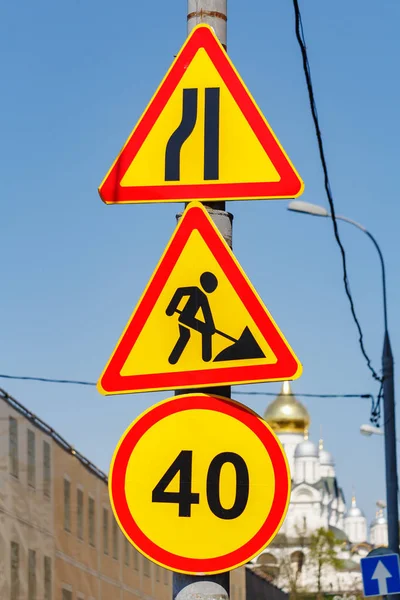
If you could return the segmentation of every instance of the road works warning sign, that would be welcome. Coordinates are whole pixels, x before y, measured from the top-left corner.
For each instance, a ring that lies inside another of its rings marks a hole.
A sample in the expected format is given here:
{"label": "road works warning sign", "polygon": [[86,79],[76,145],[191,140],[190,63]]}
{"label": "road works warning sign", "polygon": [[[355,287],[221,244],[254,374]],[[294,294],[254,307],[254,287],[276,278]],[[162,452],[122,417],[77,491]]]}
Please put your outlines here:
{"label": "road works warning sign", "polygon": [[172,202],[187,200],[217,200],[285,198],[298,197],[303,191],[303,183],[276,137],[213,31],[208,25],[202,24],[195,28],[188,38],[144,113],[99,188],[100,195],[105,203]]}
{"label": "road works warning sign", "polygon": [[245,406],[224,398],[199,394],[178,396],[155,405],[138,417],[123,435],[114,454],[110,471],[109,484],[110,499],[116,519],[125,535],[137,549],[153,561],[173,571],[197,574],[227,571],[247,562],[262,551],[265,546],[271,542],[284,520],[290,496],[290,475],[285,454],[275,434],[263,420]]}
{"label": "road works warning sign", "polygon": [[200,203],[191,203],[185,211],[151,279],[115,349],[98,383],[98,390],[105,395],[160,390],[193,388],[209,386],[294,379],[301,375],[300,363],[205,209]]}

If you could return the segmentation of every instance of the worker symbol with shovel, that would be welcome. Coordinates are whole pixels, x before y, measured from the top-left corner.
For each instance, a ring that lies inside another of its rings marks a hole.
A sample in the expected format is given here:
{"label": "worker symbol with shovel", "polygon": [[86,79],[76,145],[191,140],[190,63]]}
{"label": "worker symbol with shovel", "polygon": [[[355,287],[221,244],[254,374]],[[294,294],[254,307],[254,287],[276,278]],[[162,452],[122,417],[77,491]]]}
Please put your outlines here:
{"label": "worker symbol with shovel", "polygon": [[[211,294],[217,289],[218,283],[217,277],[212,272],[204,272],[200,278],[200,287],[195,286],[181,287],[176,290],[166,310],[167,316],[173,316],[176,312],[178,315],[179,337],[168,359],[171,365],[177,364],[191,336],[192,331],[200,332],[202,340],[202,360],[209,363],[212,359],[212,336],[218,334],[234,343],[223,350],[215,357],[212,361],[225,361],[260,358],[266,358],[264,354],[247,325],[238,340],[237,339],[219,330],[215,326],[207,294]],[[177,309],[184,296],[188,298],[182,310]],[[201,308],[204,320],[199,319],[195,316]]]}

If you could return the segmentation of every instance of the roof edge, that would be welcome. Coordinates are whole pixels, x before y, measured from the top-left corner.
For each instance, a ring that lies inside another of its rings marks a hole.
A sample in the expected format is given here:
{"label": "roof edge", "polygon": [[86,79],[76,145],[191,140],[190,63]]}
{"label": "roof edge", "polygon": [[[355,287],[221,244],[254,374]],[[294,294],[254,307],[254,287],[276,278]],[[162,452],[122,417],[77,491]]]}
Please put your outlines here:
{"label": "roof edge", "polygon": [[36,427],[53,439],[62,449],[78,459],[84,467],[101,480],[108,486],[108,476],[71,445],[57,432],[49,425],[30,411],[11,395],[7,393],[4,389],[0,388],[0,398],[7,404],[27,419]]}

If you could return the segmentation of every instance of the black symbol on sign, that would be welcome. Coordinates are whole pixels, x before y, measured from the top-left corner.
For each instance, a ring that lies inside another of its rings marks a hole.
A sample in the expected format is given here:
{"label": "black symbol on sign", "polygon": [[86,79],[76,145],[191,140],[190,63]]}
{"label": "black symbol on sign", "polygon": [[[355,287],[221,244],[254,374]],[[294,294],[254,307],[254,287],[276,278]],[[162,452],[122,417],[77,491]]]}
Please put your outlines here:
{"label": "black symbol on sign", "polygon": [[[250,482],[248,469],[245,460],[238,454],[231,452],[224,452],[214,457],[210,464],[207,475],[206,484],[207,501],[210,509],[215,516],[221,519],[230,520],[237,518],[244,512],[248,502]],[[179,517],[190,517],[192,504],[200,504],[200,493],[192,493],[192,472],[193,452],[183,449],[152,491],[152,503],[176,503],[179,507]],[[236,476],[236,493],[233,505],[229,508],[224,507],[221,502],[220,484],[222,467],[228,463],[234,467]],[[179,473],[179,492],[165,491],[169,485]]]}
{"label": "black symbol on sign", "polygon": [[[217,289],[218,283],[217,277],[213,273],[205,272],[200,277],[200,287],[195,286],[181,287],[177,289],[166,310],[167,316],[173,316],[176,312],[178,315],[179,337],[168,359],[170,364],[177,364],[191,336],[192,330],[201,334],[202,350],[202,361],[207,362],[212,361],[212,336],[217,334],[227,339],[233,343],[218,354],[213,360],[215,362],[262,358],[266,357],[247,325],[243,331],[241,336],[237,339],[219,330],[215,326],[207,294],[211,294]],[[177,308],[184,297],[188,297],[182,311]],[[200,310],[204,320],[196,318]]]}
{"label": "black symbol on sign", "polygon": [[[180,181],[180,157],[182,146],[192,133],[196,124],[198,111],[198,89],[183,89],[183,98],[182,119],[180,124],[171,136],[167,144],[165,162],[165,181]],[[219,180],[219,132],[220,110],[220,88],[205,88],[205,115],[204,138],[204,180]]]}

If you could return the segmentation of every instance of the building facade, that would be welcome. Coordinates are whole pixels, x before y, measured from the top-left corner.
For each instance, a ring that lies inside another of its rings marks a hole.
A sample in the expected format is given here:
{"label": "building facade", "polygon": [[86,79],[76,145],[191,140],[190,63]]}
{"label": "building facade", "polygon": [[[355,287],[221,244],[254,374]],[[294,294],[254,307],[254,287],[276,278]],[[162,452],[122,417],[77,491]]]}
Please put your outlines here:
{"label": "building facade", "polygon": [[[121,532],[113,515],[109,500],[107,476],[63,439],[57,432],[0,388],[0,600],[169,600],[172,596],[172,573],[148,560],[133,547]],[[231,600],[246,600],[246,568],[242,567],[231,573]]]}
{"label": "building facade", "polygon": [[35,425],[16,407],[4,401],[0,401],[0,598],[15,600],[26,598],[41,598],[48,600],[53,599],[54,557],[54,497],[52,487],[52,439],[45,431]]}
{"label": "building facade", "polygon": [[337,477],[334,458],[325,447],[322,439],[316,444],[309,439],[310,416],[306,408],[292,394],[289,383],[285,382],[279,395],[266,409],[264,417],[280,439],[288,458],[292,479],[292,486],[290,503],[286,519],[278,535],[270,546],[254,561],[271,573],[275,573],[278,585],[285,586],[289,580],[297,586],[311,592],[316,591],[317,581],[316,570],[309,560],[310,556],[309,546],[311,536],[319,529],[332,532],[337,541],[337,553],[342,565],[340,569],[324,568],[322,578],[323,589],[332,593],[352,592],[361,590],[360,560],[375,546],[388,546],[387,522],[383,514],[383,507],[380,503],[376,519],[372,522],[368,536],[366,516],[358,506],[354,493],[349,508],[346,507],[345,496]]}
{"label": "building facade", "polygon": [[107,477],[46,424],[4,391],[0,389],[0,598],[6,600],[154,600],[166,600],[171,598],[172,573],[152,563],[136,551],[122,534],[113,516],[108,497]]}

